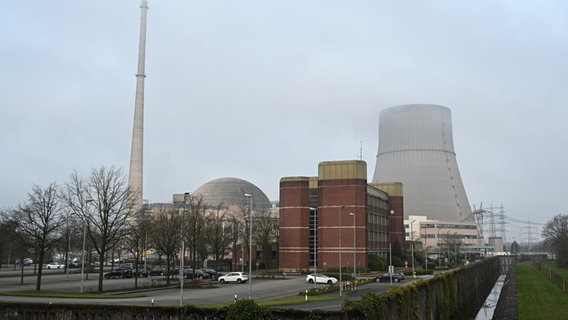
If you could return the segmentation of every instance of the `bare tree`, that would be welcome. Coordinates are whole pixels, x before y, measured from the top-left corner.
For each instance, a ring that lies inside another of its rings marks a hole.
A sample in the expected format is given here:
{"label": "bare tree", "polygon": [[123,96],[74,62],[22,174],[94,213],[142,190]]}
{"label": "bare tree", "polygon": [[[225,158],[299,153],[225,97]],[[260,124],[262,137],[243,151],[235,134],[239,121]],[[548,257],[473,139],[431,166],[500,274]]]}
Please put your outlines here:
{"label": "bare tree", "polygon": [[453,233],[455,234],[447,234],[446,238],[443,241],[443,246],[446,248],[445,252],[446,250],[448,257],[448,263],[452,263],[451,255],[453,252],[454,256],[454,265],[457,265],[459,263],[460,257],[459,257],[463,247],[463,242],[459,234],[457,233]]}
{"label": "bare tree", "polygon": [[99,257],[99,267],[98,292],[103,292],[103,270],[102,265],[108,252],[115,248],[124,235],[129,216],[133,213],[135,204],[133,194],[127,189],[127,179],[121,170],[113,166],[108,169],[104,167],[93,169],[87,179],[80,176],[77,172],[73,172],[62,196],[67,204],[79,217],[86,228],[87,234],[91,241],[94,249]]}
{"label": "bare tree", "polygon": [[36,290],[41,290],[42,271],[45,258],[49,251],[55,247],[62,237],[62,231],[65,221],[62,211],[62,207],[59,202],[58,193],[58,187],[54,182],[44,189],[36,185],[32,186],[32,192],[28,194],[28,200],[12,211],[12,216],[13,220],[18,222],[17,228],[18,232],[22,234],[24,239],[31,242],[36,251],[38,267],[38,276],[36,282]]}
{"label": "bare tree", "polygon": [[14,272],[16,269],[16,265],[13,260],[19,259],[20,263],[19,265],[20,269],[20,284],[24,284],[24,265],[23,261],[25,257],[34,256],[34,274],[37,261],[34,252],[33,243],[26,243],[27,237],[18,232],[19,221],[14,220],[11,210],[5,210],[0,212],[0,250],[2,253],[2,260],[8,263],[14,263]]}
{"label": "bare tree", "polygon": [[206,234],[206,239],[208,239],[210,250],[213,256],[215,261],[218,261],[224,257],[225,253],[231,242],[231,239],[229,230],[225,230],[227,223],[227,211],[225,210],[219,205],[215,210],[210,212],[207,217]]}
{"label": "bare tree", "polygon": [[199,255],[200,247],[204,244],[205,227],[206,209],[203,203],[202,197],[190,195],[186,198],[185,203],[187,210],[182,210],[184,217],[184,229],[183,235],[185,238],[191,253],[192,265],[194,272],[197,267],[197,263]]}
{"label": "bare tree", "polygon": [[124,240],[125,246],[132,256],[134,260],[134,276],[135,288],[138,288],[138,273],[140,258],[143,256],[146,249],[146,245],[150,221],[148,220],[151,218],[145,215],[145,207],[142,207],[131,220],[127,228]]}
{"label": "bare tree", "polygon": [[242,237],[244,227],[242,219],[239,218],[232,215],[228,218],[229,231],[228,238],[231,247],[232,257],[233,257],[234,265],[231,265],[231,268],[237,268],[237,261],[239,261],[237,255],[239,249],[238,246],[239,242],[242,241],[243,235]]}
{"label": "bare tree", "polygon": [[557,263],[559,267],[568,267],[568,215],[557,215],[550,220],[544,227],[542,231],[542,235],[544,239],[546,246],[550,247],[556,255]]}
{"label": "bare tree", "polygon": [[253,239],[256,244],[262,252],[262,258],[267,267],[271,265],[272,255],[272,250],[278,242],[279,228],[279,224],[278,219],[268,211],[263,212],[258,212],[254,214],[253,219],[254,226]]}
{"label": "bare tree", "polygon": [[152,217],[149,229],[149,233],[156,250],[162,254],[166,255],[167,279],[167,284],[169,284],[171,275],[169,271],[173,269],[171,263],[175,255],[177,247],[181,238],[181,217],[177,210],[165,207],[161,207],[156,209]]}

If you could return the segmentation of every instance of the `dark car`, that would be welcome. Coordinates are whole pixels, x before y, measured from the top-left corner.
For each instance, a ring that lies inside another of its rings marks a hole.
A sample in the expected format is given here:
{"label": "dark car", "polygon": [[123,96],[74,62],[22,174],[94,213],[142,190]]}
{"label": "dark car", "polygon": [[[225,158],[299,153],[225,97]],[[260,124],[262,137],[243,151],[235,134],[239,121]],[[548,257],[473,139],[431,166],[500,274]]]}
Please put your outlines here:
{"label": "dark car", "polygon": [[116,268],[118,269],[111,270],[111,271],[104,274],[104,276],[106,279],[115,278],[131,278],[133,277],[133,273],[131,269],[127,268]]}
{"label": "dark car", "polygon": [[392,274],[392,281],[395,282],[399,282],[405,279],[405,277],[404,273],[400,272],[395,272],[391,274],[390,273],[384,273],[375,277],[375,281],[378,282],[390,282],[391,280],[391,276]]}
{"label": "dark car", "polygon": [[215,277],[217,274],[216,270],[209,268],[201,268],[200,270],[204,272],[209,274],[212,277],[210,278],[215,278]]}
{"label": "dark car", "polygon": [[185,279],[196,279],[194,278],[203,279],[207,279],[211,278],[211,275],[208,273],[201,271],[203,270],[197,269],[196,269],[194,273],[193,269],[185,269],[183,274]]}
{"label": "dark car", "polygon": [[137,268],[139,269],[133,269],[133,273],[135,277],[148,277],[149,273],[149,271],[145,269],[141,268]]}
{"label": "dark car", "polygon": [[167,269],[164,267],[160,266],[156,266],[150,270],[149,273],[150,276],[159,276],[164,275],[165,272],[167,275]]}

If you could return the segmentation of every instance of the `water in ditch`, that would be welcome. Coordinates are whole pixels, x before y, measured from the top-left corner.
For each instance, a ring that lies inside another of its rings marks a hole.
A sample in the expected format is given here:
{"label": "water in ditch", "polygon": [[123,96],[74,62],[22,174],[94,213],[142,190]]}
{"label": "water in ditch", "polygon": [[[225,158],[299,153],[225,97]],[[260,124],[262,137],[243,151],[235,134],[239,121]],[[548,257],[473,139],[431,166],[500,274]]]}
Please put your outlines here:
{"label": "water in ditch", "polygon": [[499,298],[506,276],[507,275],[501,275],[497,280],[494,286],[481,308],[476,315],[475,320],[492,320],[494,312],[498,302]]}

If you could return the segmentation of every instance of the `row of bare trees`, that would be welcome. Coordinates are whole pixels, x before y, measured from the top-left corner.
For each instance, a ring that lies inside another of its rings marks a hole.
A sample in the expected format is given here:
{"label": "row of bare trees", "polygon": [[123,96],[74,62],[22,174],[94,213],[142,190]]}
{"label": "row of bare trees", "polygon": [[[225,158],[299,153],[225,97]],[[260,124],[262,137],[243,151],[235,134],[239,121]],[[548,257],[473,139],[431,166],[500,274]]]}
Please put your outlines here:
{"label": "row of bare trees", "polygon": [[[114,249],[120,240],[124,237],[128,219],[133,213],[133,200],[126,187],[126,178],[122,171],[116,167],[93,169],[88,176],[83,176],[75,171],[70,175],[70,179],[62,187],[54,182],[45,187],[34,185],[24,201],[15,208],[3,210],[0,218],[2,225],[13,225],[13,234],[12,241],[8,243],[8,250],[16,249],[15,253],[22,260],[25,255],[32,254],[38,268],[37,273],[36,290],[41,290],[41,285],[43,265],[52,260],[53,253],[57,251],[66,251],[66,261],[69,250],[60,250],[66,247],[71,248],[71,239],[76,243],[87,243],[78,239],[87,239],[90,246],[98,256],[98,261],[103,261],[109,251]],[[99,267],[99,275],[98,292],[103,290],[102,276],[103,269]]]}
{"label": "row of bare trees", "polygon": [[[160,256],[165,256],[168,270],[173,269],[171,264],[178,256],[188,257],[191,264],[189,268],[194,270],[199,268],[204,260],[210,258],[214,261],[221,261],[230,252],[234,258],[245,247],[250,256],[249,247],[242,244],[249,243],[249,220],[244,217],[249,213],[246,206],[239,207],[230,211],[220,205],[214,208],[206,206],[200,196],[185,195],[184,201],[173,206],[166,205],[152,209],[151,215],[145,215],[149,221],[149,236],[152,240],[153,247]],[[278,240],[278,219],[268,212],[255,212],[253,216],[253,241],[260,252],[265,266],[270,266],[272,261],[272,253],[276,248]],[[180,243],[183,239],[185,246],[185,252],[180,254]],[[253,251],[252,255],[255,260],[257,255]]]}
{"label": "row of bare trees", "polygon": [[[45,187],[34,185],[26,200],[14,208],[0,211],[0,257],[9,261],[15,258],[34,257],[37,268],[36,290],[41,290],[41,280],[43,265],[50,262],[55,252],[64,252],[67,264],[69,251],[94,252],[99,263],[98,291],[103,292],[103,262],[117,251],[128,252],[136,266],[140,265],[146,251],[151,247],[161,257],[165,257],[167,270],[171,270],[179,257],[188,257],[192,268],[198,268],[198,262],[211,257],[216,261],[222,260],[229,252],[236,254],[240,242],[248,243],[248,221],[242,218],[248,213],[246,207],[241,208],[234,214],[220,207],[207,209],[200,197],[187,195],[183,203],[156,207],[138,206],[128,191],[126,178],[121,169],[114,167],[93,169],[86,177],[74,171],[62,186],[52,183]],[[278,220],[268,212],[255,212],[254,217],[254,228],[253,239],[267,265],[271,263],[272,251],[278,240]],[[180,253],[182,239],[186,245],[186,252]],[[80,262],[87,263],[91,261],[90,257]]]}

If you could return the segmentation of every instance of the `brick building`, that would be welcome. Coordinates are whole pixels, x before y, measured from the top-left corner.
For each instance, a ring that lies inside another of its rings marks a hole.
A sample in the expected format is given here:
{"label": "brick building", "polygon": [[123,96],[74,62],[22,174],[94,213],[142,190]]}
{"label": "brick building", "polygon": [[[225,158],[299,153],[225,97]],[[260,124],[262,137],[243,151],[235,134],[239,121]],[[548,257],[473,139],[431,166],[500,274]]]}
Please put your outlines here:
{"label": "brick building", "polygon": [[280,219],[279,268],[285,272],[314,269],[338,268],[340,264],[348,270],[352,270],[355,259],[358,270],[367,269],[367,254],[375,254],[388,259],[389,243],[397,243],[404,248],[404,238],[402,183],[367,184],[367,162],[356,160],[324,162],[318,163],[318,177],[285,177],[280,180]]}

